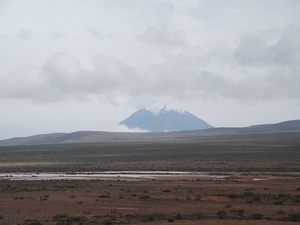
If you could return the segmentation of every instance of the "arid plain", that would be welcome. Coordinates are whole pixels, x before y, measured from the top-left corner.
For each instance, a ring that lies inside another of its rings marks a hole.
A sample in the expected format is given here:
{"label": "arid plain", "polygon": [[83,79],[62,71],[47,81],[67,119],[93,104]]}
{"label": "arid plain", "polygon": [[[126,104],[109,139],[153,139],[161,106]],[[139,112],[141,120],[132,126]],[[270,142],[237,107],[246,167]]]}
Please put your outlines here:
{"label": "arid plain", "polygon": [[[0,147],[0,192],[0,224],[38,225],[63,224],[85,225],[98,224],[227,224],[293,224],[300,221],[300,167],[299,160],[300,137],[298,132],[286,132],[284,133],[267,133],[260,135],[229,135],[201,138],[184,138],[164,140],[130,141],[77,144],[4,146]],[[44,175],[49,173],[58,175],[52,179],[46,179]],[[105,177],[96,177],[103,172],[107,173]],[[17,180],[17,176],[25,177]]]}

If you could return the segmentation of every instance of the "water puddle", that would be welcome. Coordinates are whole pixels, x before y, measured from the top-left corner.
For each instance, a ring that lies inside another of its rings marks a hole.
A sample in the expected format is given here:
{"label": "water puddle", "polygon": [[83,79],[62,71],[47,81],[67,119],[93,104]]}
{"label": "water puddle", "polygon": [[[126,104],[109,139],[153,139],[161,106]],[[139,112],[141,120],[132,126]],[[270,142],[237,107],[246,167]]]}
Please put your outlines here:
{"label": "water puddle", "polygon": [[216,175],[210,175],[206,173],[200,172],[190,172],[168,171],[169,172],[163,171],[108,171],[104,172],[88,172],[66,173],[18,173],[0,174],[0,180],[125,180],[129,181],[138,180],[147,180],[160,179],[167,180],[190,179],[188,180],[195,179],[213,179],[217,180],[220,179],[224,179],[228,176]]}

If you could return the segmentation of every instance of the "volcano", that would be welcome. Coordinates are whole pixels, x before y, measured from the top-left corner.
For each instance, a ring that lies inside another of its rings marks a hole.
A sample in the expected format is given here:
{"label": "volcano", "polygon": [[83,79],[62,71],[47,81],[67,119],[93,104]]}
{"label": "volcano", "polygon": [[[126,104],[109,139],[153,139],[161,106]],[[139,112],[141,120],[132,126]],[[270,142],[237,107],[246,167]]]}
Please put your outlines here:
{"label": "volcano", "polygon": [[136,128],[153,132],[179,131],[190,130],[199,130],[212,128],[214,127],[185,110],[168,106],[169,105],[164,105],[162,108],[156,107],[148,109],[144,108],[137,111],[130,116],[118,124],[124,125],[131,129]]}

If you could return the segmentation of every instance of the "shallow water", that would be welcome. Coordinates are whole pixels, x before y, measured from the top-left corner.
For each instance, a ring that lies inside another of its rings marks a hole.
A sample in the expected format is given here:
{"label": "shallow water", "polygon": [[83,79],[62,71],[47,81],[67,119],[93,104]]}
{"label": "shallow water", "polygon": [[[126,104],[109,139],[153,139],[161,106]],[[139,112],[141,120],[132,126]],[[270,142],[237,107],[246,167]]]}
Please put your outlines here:
{"label": "shallow water", "polygon": [[0,174],[0,179],[5,180],[129,180],[127,181],[134,180],[141,180],[162,179],[166,180],[171,179],[171,180],[178,179],[201,179],[205,178],[216,179],[223,179],[227,176],[214,175],[210,175],[205,173],[199,172],[190,172],[170,171],[164,172],[166,171],[107,171],[105,172],[95,172],[61,173],[14,173]]}

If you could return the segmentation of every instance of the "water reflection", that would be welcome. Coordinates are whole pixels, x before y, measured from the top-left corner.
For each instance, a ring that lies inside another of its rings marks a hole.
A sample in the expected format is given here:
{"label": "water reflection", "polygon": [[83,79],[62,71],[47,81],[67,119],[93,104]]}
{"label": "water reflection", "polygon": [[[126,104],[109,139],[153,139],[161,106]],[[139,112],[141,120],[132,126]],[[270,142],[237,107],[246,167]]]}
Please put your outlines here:
{"label": "water reflection", "polygon": [[129,181],[134,180],[141,180],[162,179],[166,180],[183,179],[201,179],[205,178],[214,179],[223,179],[227,177],[222,175],[210,175],[206,173],[200,172],[191,172],[169,171],[106,171],[104,172],[83,172],[61,173],[18,173],[0,174],[0,179],[5,180],[125,180]]}

